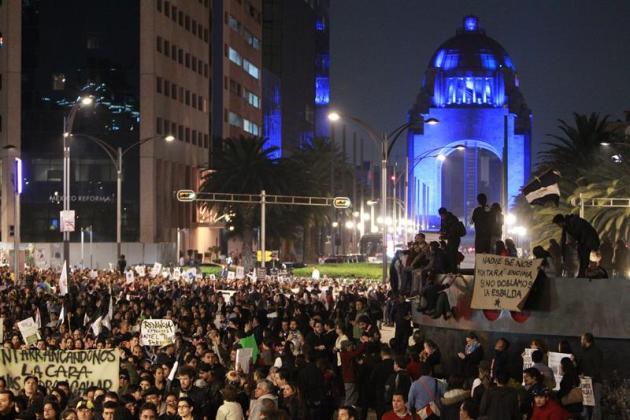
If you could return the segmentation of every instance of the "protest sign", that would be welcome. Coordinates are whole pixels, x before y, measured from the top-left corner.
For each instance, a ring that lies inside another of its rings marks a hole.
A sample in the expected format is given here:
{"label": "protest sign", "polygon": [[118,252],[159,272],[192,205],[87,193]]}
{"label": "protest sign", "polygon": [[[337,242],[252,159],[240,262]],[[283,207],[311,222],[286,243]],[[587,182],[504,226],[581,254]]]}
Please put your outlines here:
{"label": "protest sign", "polygon": [[592,378],[587,376],[581,376],[580,379],[580,387],[582,391],[583,400],[582,404],[585,406],[595,406],[595,400],[593,388]]}
{"label": "protest sign", "polygon": [[173,280],[178,281],[180,281],[179,280],[181,276],[181,271],[179,267],[175,267],[173,270],[172,276]]}
{"label": "protest sign", "polygon": [[138,265],[133,268],[139,277],[144,277],[146,274],[146,267],[143,265]]}
{"label": "protest sign", "polygon": [[172,320],[168,319],[146,319],[142,321],[140,339],[141,345],[154,346],[163,346],[174,343],[176,329]]}
{"label": "protest sign", "polygon": [[18,327],[24,341],[28,346],[36,344],[40,337],[40,336],[37,324],[33,318],[30,317],[17,323]]}
{"label": "protest sign", "polygon": [[150,274],[152,278],[154,278],[159,275],[162,269],[162,264],[158,262],[155,262],[153,266]]}
{"label": "protest sign", "polygon": [[135,279],[134,272],[131,270],[130,270],[126,272],[126,284],[131,284],[133,283]]}
{"label": "protest sign", "polygon": [[39,383],[45,386],[49,390],[53,389],[59,381],[67,381],[74,394],[84,394],[91,385],[108,390],[117,391],[119,375],[119,357],[118,350],[114,349],[66,351],[62,350],[14,350],[0,349],[0,375],[7,380],[7,388],[17,394],[22,387],[26,376],[33,375],[39,379]]}
{"label": "protest sign", "polygon": [[267,274],[266,268],[256,268],[256,276],[257,280],[263,280],[266,278],[266,274]]}
{"label": "protest sign", "polygon": [[243,266],[236,266],[235,271],[235,275],[236,279],[244,279],[245,277],[245,271]]}
{"label": "protest sign", "polygon": [[228,271],[227,274],[227,279],[230,280],[234,280],[236,277],[235,272],[231,271]]}
{"label": "protest sign", "polygon": [[248,374],[253,352],[252,348],[243,348],[237,349],[236,358],[236,363],[237,369],[240,367],[244,374]]}
{"label": "protest sign", "polygon": [[561,360],[566,357],[571,359],[571,354],[554,352],[548,352],[548,366],[552,369],[555,381],[555,386],[554,390],[560,390],[560,384],[563,375],[561,371]]}
{"label": "protest sign", "polygon": [[477,254],[475,261],[475,275],[473,297],[471,303],[471,308],[478,309],[505,309],[520,312],[527,298],[537,276],[541,259],[527,259],[511,257],[505,257],[488,254]]}

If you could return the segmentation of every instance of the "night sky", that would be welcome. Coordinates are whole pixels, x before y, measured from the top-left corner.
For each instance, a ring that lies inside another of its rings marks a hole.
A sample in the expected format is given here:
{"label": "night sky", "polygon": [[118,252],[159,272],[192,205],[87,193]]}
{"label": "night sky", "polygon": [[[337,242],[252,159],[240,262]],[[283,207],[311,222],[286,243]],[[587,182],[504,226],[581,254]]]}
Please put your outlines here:
{"label": "night sky", "polygon": [[406,0],[333,0],[331,7],[331,86],[332,104],[335,108],[363,119],[382,131],[389,131],[405,122],[406,114],[419,90],[429,59],[440,44],[454,35],[466,13],[479,16],[481,27],[507,50],[518,72],[522,91],[533,114],[533,133],[534,153],[538,152],[548,133],[557,133],[557,118],[572,119],[572,112],[611,114],[613,120],[623,119],[623,110],[630,110],[630,0],[579,0],[525,1],[501,0],[467,1],[446,0],[434,1]]}

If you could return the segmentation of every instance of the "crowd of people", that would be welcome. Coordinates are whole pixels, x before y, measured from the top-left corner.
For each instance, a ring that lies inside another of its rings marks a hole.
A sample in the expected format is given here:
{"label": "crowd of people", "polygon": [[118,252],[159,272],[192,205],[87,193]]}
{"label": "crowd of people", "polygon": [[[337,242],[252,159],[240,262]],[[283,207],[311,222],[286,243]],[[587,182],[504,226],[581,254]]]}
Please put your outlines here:
{"label": "crowd of people", "polygon": [[[118,390],[93,387],[80,391],[72,390],[65,380],[47,388],[37,376],[28,375],[17,390],[0,378],[0,420],[33,420],[118,420],[311,419],[365,419],[370,415],[384,420],[428,418],[456,419],[553,419],[582,418],[582,402],[567,399],[579,384],[578,373],[592,376],[597,395],[603,359],[590,333],[582,336],[582,350],[562,364],[563,374],[559,392],[553,390],[546,361],[546,348],[537,340],[532,343],[534,365],[524,371],[507,356],[512,350],[507,339],[499,339],[493,348],[486,347],[475,333],[468,334],[459,351],[452,354],[442,351],[436,341],[412,324],[412,303],[403,295],[380,284],[356,281],[268,278],[264,281],[204,279],[174,281],[166,277],[136,277],[131,283],[122,272],[75,270],[68,276],[69,294],[59,297],[58,271],[32,269],[23,274],[23,283],[16,287],[8,271],[0,271],[0,315],[4,322],[4,349],[26,349],[15,323],[37,313],[41,339],[33,344],[39,350],[121,349]],[[139,328],[142,319],[171,319],[178,328],[173,343],[157,349],[140,345]],[[258,354],[247,374],[235,357],[244,337],[254,338]],[[114,306],[111,322],[95,332],[91,325],[109,311],[110,296]],[[396,329],[393,338],[385,341],[380,332],[384,324],[391,322]],[[564,342],[562,352],[573,353]]]}

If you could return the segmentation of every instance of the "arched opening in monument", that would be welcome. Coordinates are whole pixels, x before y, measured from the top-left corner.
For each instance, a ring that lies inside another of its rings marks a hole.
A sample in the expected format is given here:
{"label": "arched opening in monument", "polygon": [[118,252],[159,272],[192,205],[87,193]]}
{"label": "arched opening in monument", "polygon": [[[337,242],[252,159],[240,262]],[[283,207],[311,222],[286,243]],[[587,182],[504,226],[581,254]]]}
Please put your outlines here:
{"label": "arched opening in monument", "polygon": [[500,203],[501,195],[502,169],[501,160],[492,152],[483,148],[468,146],[464,153],[450,153],[443,163],[441,171],[442,199],[442,205],[459,217],[466,220],[467,225],[470,221],[472,212],[477,205],[476,194],[483,193],[487,194],[489,204],[496,202]]}

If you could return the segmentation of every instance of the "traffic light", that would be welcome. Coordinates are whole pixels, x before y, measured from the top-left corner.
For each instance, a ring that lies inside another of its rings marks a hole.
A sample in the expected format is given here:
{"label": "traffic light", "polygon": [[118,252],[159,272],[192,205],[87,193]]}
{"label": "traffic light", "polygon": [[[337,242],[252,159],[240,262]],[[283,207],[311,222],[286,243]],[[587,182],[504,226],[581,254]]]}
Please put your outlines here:
{"label": "traffic light", "polygon": [[178,190],[176,196],[177,200],[181,202],[191,202],[195,200],[196,198],[196,194],[194,191],[190,190]]}

